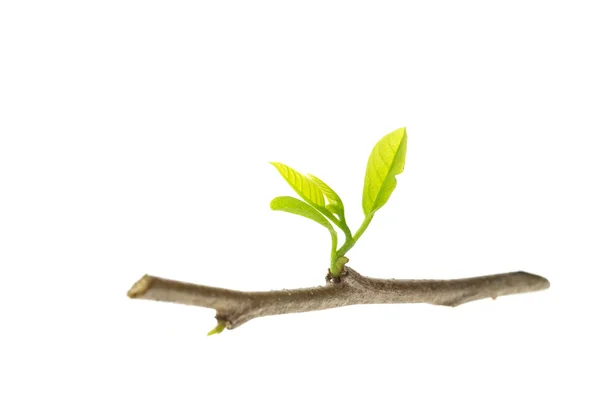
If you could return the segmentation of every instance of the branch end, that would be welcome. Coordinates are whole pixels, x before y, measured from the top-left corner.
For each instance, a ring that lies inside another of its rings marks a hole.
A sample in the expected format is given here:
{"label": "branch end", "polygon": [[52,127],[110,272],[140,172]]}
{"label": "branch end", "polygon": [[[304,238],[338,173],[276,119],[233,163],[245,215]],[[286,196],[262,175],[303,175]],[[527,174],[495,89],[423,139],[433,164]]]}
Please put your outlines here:
{"label": "branch end", "polygon": [[152,285],[154,278],[148,275],[144,275],[141,279],[136,282],[127,293],[127,297],[134,298],[142,297],[148,290]]}
{"label": "branch end", "polygon": [[522,271],[518,272],[526,277],[531,286],[532,290],[543,290],[548,289],[551,285],[549,280],[541,276]]}

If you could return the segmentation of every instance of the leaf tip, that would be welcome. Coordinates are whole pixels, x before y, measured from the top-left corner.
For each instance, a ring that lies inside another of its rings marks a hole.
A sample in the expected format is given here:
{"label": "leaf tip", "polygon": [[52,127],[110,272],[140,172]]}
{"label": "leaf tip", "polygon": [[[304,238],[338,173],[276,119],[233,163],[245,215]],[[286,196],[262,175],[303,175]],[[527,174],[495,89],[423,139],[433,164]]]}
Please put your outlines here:
{"label": "leaf tip", "polygon": [[277,197],[273,199],[272,199],[270,203],[270,206],[271,210],[278,210],[278,208],[277,208],[280,201],[279,199],[281,198]]}

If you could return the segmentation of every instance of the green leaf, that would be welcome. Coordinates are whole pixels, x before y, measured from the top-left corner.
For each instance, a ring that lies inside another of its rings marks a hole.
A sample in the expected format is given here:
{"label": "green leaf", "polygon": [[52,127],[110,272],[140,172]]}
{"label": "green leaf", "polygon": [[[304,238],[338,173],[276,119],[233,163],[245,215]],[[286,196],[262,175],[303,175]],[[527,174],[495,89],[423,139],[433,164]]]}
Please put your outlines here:
{"label": "green leaf", "polygon": [[308,204],[296,198],[287,196],[280,196],[282,197],[277,197],[272,200],[270,206],[272,210],[283,211],[306,217],[320,224],[328,229],[332,235],[337,235],[333,227],[325,217],[314,208]]}
{"label": "green leaf", "polygon": [[329,203],[326,208],[332,212],[336,213],[341,216],[344,212],[344,208],[342,200],[339,196],[334,190],[321,180],[315,176],[307,173],[308,178],[314,182],[319,188],[323,193],[327,199]]}
{"label": "green leaf", "polygon": [[271,162],[277,169],[290,186],[295,190],[298,195],[308,203],[318,209],[325,209],[325,203],[323,193],[316,183],[315,183],[305,176],[292,168],[287,166],[284,164],[276,162]]}
{"label": "green leaf", "polygon": [[207,336],[210,336],[215,334],[219,334],[222,332],[223,332],[227,325],[224,321],[218,321],[218,323],[216,327],[209,332],[208,332]]}
{"label": "green leaf", "polygon": [[386,203],[391,195],[396,186],[397,182],[395,176],[403,172],[404,167],[407,142],[407,137],[405,128],[401,128],[384,136],[374,147],[368,161],[363,192],[363,211],[366,216],[372,215]]}

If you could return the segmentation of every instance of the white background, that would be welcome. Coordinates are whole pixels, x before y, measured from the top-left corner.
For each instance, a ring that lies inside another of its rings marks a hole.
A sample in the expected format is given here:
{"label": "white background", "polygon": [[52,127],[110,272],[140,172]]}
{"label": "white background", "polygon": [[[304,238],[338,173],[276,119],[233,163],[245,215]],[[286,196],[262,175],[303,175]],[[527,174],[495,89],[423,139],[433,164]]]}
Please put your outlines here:
{"label": "white background", "polygon": [[[51,2],[3,1],[0,6],[0,136],[1,398],[10,399],[362,398],[461,399],[598,398],[598,271],[600,267],[599,159],[600,101],[599,23],[592,1],[414,2],[269,2],[121,1]],[[522,270],[544,275],[553,283],[549,291],[475,302],[454,309],[424,305],[362,306],[253,320],[241,328],[208,338],[205,333],[214,326],[214,310],[130,300],[124,294],[144,273],[233,289],[264,290],[322,285],[328,262],[329,234],[314,222],[268,209],[273,196],[294,194],[267,161],[280,161],[324,179],[344,198],[351,227],[360,225],[362,184],[367,157],[378,138],[404,125],[409,136],[406,168],[396,190],[349,257],[351,266],[367,276],[406,278],[454,278]]]}

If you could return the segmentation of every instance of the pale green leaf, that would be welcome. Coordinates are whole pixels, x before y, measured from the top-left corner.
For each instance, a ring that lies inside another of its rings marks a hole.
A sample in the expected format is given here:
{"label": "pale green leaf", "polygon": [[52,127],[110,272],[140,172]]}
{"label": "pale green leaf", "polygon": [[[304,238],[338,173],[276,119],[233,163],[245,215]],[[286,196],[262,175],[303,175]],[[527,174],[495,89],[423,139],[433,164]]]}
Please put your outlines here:
{"label": "pale green leaf", "polygon": [[384,136],[374,147],[368,161],[363,192],[363,210],[366,216],[372,215],[386,203],[391,195],[396,186],[396,175],[402,173],[404,168],[407,142],[407,137],[405,128],[401,128]]}
{"label": "pale green leaf", "polygon": [[310,205],[296,198],[287,196],[280,196],[282,197],[277,197],[272,200],[270,206],[272,210],[283,211],[306,217],[320,224],[328,229],[332,235],[337,235],[333,227],[323,215]]}
{"label": "pale green leaf", "polygon": [[327,199],[329,203],[326,207],[329,210],[341,216],[344,212],[344,208],[342,200],[339,196],[334,190],[321,180],[315,176],[307,173],[308,178],[312,180],[321,190]]}
{"label": "pale green leaf", "polygon": [[218,323],[216,327],[209,332],[208,333],[207,335],[210,336],[215,334],[219,334],[222,332],[223,332],[227,325],[224,321],[218,321]]}
{"label": "pale green leaf", "polygon": [[338,209],[334,206],[331,204],[327,204],[325,208],[330,212],[334,214],[338,212]]}
{"label": "pale green leaf", "polygon": [[301,198],[311,205],[319,209],[324,209],[325,203],[323,193],[317,184],[312,181],[307,177],[290,167],[284,164],[276,162],[271,162],[272,165],[275,166],[282,176]]}

